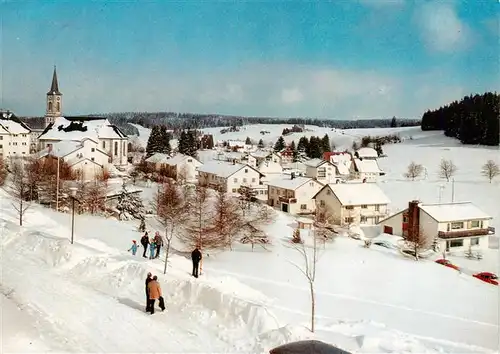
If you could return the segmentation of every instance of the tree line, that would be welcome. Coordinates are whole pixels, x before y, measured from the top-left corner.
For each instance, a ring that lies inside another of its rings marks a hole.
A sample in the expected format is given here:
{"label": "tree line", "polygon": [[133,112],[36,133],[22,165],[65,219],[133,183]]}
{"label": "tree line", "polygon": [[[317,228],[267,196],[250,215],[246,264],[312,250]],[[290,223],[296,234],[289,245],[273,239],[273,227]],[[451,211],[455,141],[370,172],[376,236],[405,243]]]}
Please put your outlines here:
{"label": "tree line", "polygon": [[466,96],[459,101],[455,101],[449,104],[434,110],[429,110],[424,113],[422,117],[421,129],[424,131],[435,130],[443,130],[446,136],[457,138],[464,144],[479,144],[483,145],[496,146],[500,145],[500,94],[488,92],[481,95],[478,94],[474,95]]}

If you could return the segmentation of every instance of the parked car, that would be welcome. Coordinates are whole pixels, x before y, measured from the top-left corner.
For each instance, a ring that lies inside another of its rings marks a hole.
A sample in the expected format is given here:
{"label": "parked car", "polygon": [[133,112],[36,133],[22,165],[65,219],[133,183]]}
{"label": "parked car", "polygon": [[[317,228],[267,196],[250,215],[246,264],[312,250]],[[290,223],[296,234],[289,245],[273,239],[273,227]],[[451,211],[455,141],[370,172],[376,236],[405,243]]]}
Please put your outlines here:
{"label": "parked car", "polygon": [[498,285],[498,280],[499,282],[498,276],[492,273],[488,272],[483,272],[475,274],[472,276],[483,281],[494,285]]}
{"label": "parked car", "polygon": [[304,340],[285,344],[270,350],[269,354],[351,354],[351,353],[341,349],[329,344],[316,340]]}
{"label": "parked car", "polygon": [[453,264],[448,260],[444,259],[439,259],[435,261],[437,263],[445,266],[456,270],[460,270],[461,269],[457,266]]}
{"label": "parked car", "polygon": [[380,241],[374,241],[373,244],[379,246],[384,247],[390,249],[395,249],[396,247],[391,243],[387,241],[383,240],[378,240]]}

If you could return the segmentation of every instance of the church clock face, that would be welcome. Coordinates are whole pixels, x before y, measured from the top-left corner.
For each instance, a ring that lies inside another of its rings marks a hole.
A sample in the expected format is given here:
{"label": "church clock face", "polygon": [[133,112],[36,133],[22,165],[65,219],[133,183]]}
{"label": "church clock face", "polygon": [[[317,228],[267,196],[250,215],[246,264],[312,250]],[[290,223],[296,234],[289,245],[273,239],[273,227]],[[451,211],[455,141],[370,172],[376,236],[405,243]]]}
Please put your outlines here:
{"label": "church clock face", "polygon": [[60,101],[60,97],[57,97],[57,101]]}

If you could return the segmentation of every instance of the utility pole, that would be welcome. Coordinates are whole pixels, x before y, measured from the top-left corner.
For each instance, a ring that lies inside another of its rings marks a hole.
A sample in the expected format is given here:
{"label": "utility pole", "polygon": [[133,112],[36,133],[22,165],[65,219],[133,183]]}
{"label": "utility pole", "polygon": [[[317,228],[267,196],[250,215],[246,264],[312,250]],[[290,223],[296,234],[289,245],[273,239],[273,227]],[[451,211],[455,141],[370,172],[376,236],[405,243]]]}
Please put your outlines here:
{"label": "utility pole", "polygon": [[56,211],[59,211],[59,207],[58,209],[59,203],[59,176],[60,164],[60,160],[58,156],[57,158],[57,165],[56,182]]}
{"label": "utility pole", "polygon": [[454,187],[454,177],[452,180],[452,204],[454,201],[454,196],[455,192]]}

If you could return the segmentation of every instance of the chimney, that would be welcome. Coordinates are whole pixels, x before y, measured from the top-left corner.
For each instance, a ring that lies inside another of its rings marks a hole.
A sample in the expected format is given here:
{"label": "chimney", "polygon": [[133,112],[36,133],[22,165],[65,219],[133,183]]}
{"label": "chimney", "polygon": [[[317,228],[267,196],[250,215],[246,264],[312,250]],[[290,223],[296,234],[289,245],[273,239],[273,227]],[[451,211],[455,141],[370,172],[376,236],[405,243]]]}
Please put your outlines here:
{"label": "chimney", "polygon": [[419,220],[419,203],[421,203],[417,200],[413,200],[409,202],[408,215],[408,235],[407,237],[410,241],[418,238],[419,229],[420,225]]}
{"label": "chimney", "polygon": [[295,177],[295,172],[291,172],[291,179],[293,180]]}

